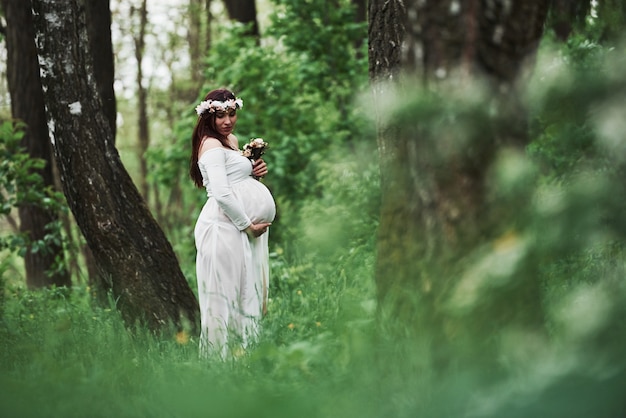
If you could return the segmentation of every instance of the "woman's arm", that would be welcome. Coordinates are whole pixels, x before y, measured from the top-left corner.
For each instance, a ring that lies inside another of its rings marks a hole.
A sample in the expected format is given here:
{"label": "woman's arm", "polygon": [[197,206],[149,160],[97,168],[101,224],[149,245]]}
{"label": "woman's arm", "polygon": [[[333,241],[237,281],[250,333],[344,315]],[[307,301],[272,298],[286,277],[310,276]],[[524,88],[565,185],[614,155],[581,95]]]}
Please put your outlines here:
{"label": "woman's arm", "polygon": [[226,157],[225,150],[221,147],[214,147],[207,150],[201,154],[199,161],[206,171],[209,179],[210,191],[211,195],[217,202],[227,216],[239,230],[244,230],[252,224],[249,218],[245,213],[242,205],[234,196],[226,174],[225,161]]}

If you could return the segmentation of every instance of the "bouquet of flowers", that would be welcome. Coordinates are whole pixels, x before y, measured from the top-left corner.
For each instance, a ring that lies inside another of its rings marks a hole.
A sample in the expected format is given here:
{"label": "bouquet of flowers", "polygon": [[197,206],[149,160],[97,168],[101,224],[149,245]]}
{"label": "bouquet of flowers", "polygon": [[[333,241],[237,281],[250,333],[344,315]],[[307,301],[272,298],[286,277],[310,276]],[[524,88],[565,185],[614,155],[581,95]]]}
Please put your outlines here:
{"label": "bouquet of flowers", "polygon": [[265,149],[268,148],[268,144],[261,138],[255,138],[248,143],[243,146],[242,154],[246,157],[253,161],[259,159],[265,153]]}

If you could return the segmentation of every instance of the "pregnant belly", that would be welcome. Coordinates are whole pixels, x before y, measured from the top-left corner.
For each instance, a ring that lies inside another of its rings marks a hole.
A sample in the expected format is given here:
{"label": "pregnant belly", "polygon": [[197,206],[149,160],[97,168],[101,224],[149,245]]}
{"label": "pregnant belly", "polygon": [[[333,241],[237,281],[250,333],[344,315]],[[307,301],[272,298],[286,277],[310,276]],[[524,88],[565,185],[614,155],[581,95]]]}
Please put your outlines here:
{"label": "pregnant belly", "polygon": [[253,223],[268,222],[272,222],[276,214],[276,209],[274,200],[268,188],[257,180],[250,179],[252,180],[246,182],[245,187],[241,187],[238,191],[239,196],[243,204],[246,213]]}

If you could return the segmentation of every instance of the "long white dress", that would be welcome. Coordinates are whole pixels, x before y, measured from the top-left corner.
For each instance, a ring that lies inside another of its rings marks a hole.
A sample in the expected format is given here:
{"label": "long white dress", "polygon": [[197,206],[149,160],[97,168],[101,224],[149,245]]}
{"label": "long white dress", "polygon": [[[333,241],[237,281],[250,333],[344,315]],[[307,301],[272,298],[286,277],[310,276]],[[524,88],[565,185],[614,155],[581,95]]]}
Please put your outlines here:
{"label": "long white dress", "polygon": [[274,199],[266,186],[252,177],[252,165],[249,159],[241,155],[239,151],[222,148],[213,148],[203,153],[198,162],[208,197],[197,220],[194,231],[197,253],[196,266],[201,322],[200,353],[204,356],[216,353],[223,357],[246,347],[258,334],[259,322],[266,304],[269,276],[268,231],[257,238],[250,238],[243,230],[251,223],[272,222],[276,211]]}

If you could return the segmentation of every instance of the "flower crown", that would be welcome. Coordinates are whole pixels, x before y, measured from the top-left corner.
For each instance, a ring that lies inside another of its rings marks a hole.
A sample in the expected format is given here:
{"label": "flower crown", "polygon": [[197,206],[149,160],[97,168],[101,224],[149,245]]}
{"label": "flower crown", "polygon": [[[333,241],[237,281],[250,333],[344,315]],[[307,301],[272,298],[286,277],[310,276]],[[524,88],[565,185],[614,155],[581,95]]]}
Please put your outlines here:
{"label": "flower crown", "polygon": [[234,99],[230,99],[225,101],[209,100],[205,101],[201,101],[199,105],[195,109],[198,116],[202,115],[206,112],[213,113],[217,111],[235,110],[243,107],[243,101],[239,98]]}

